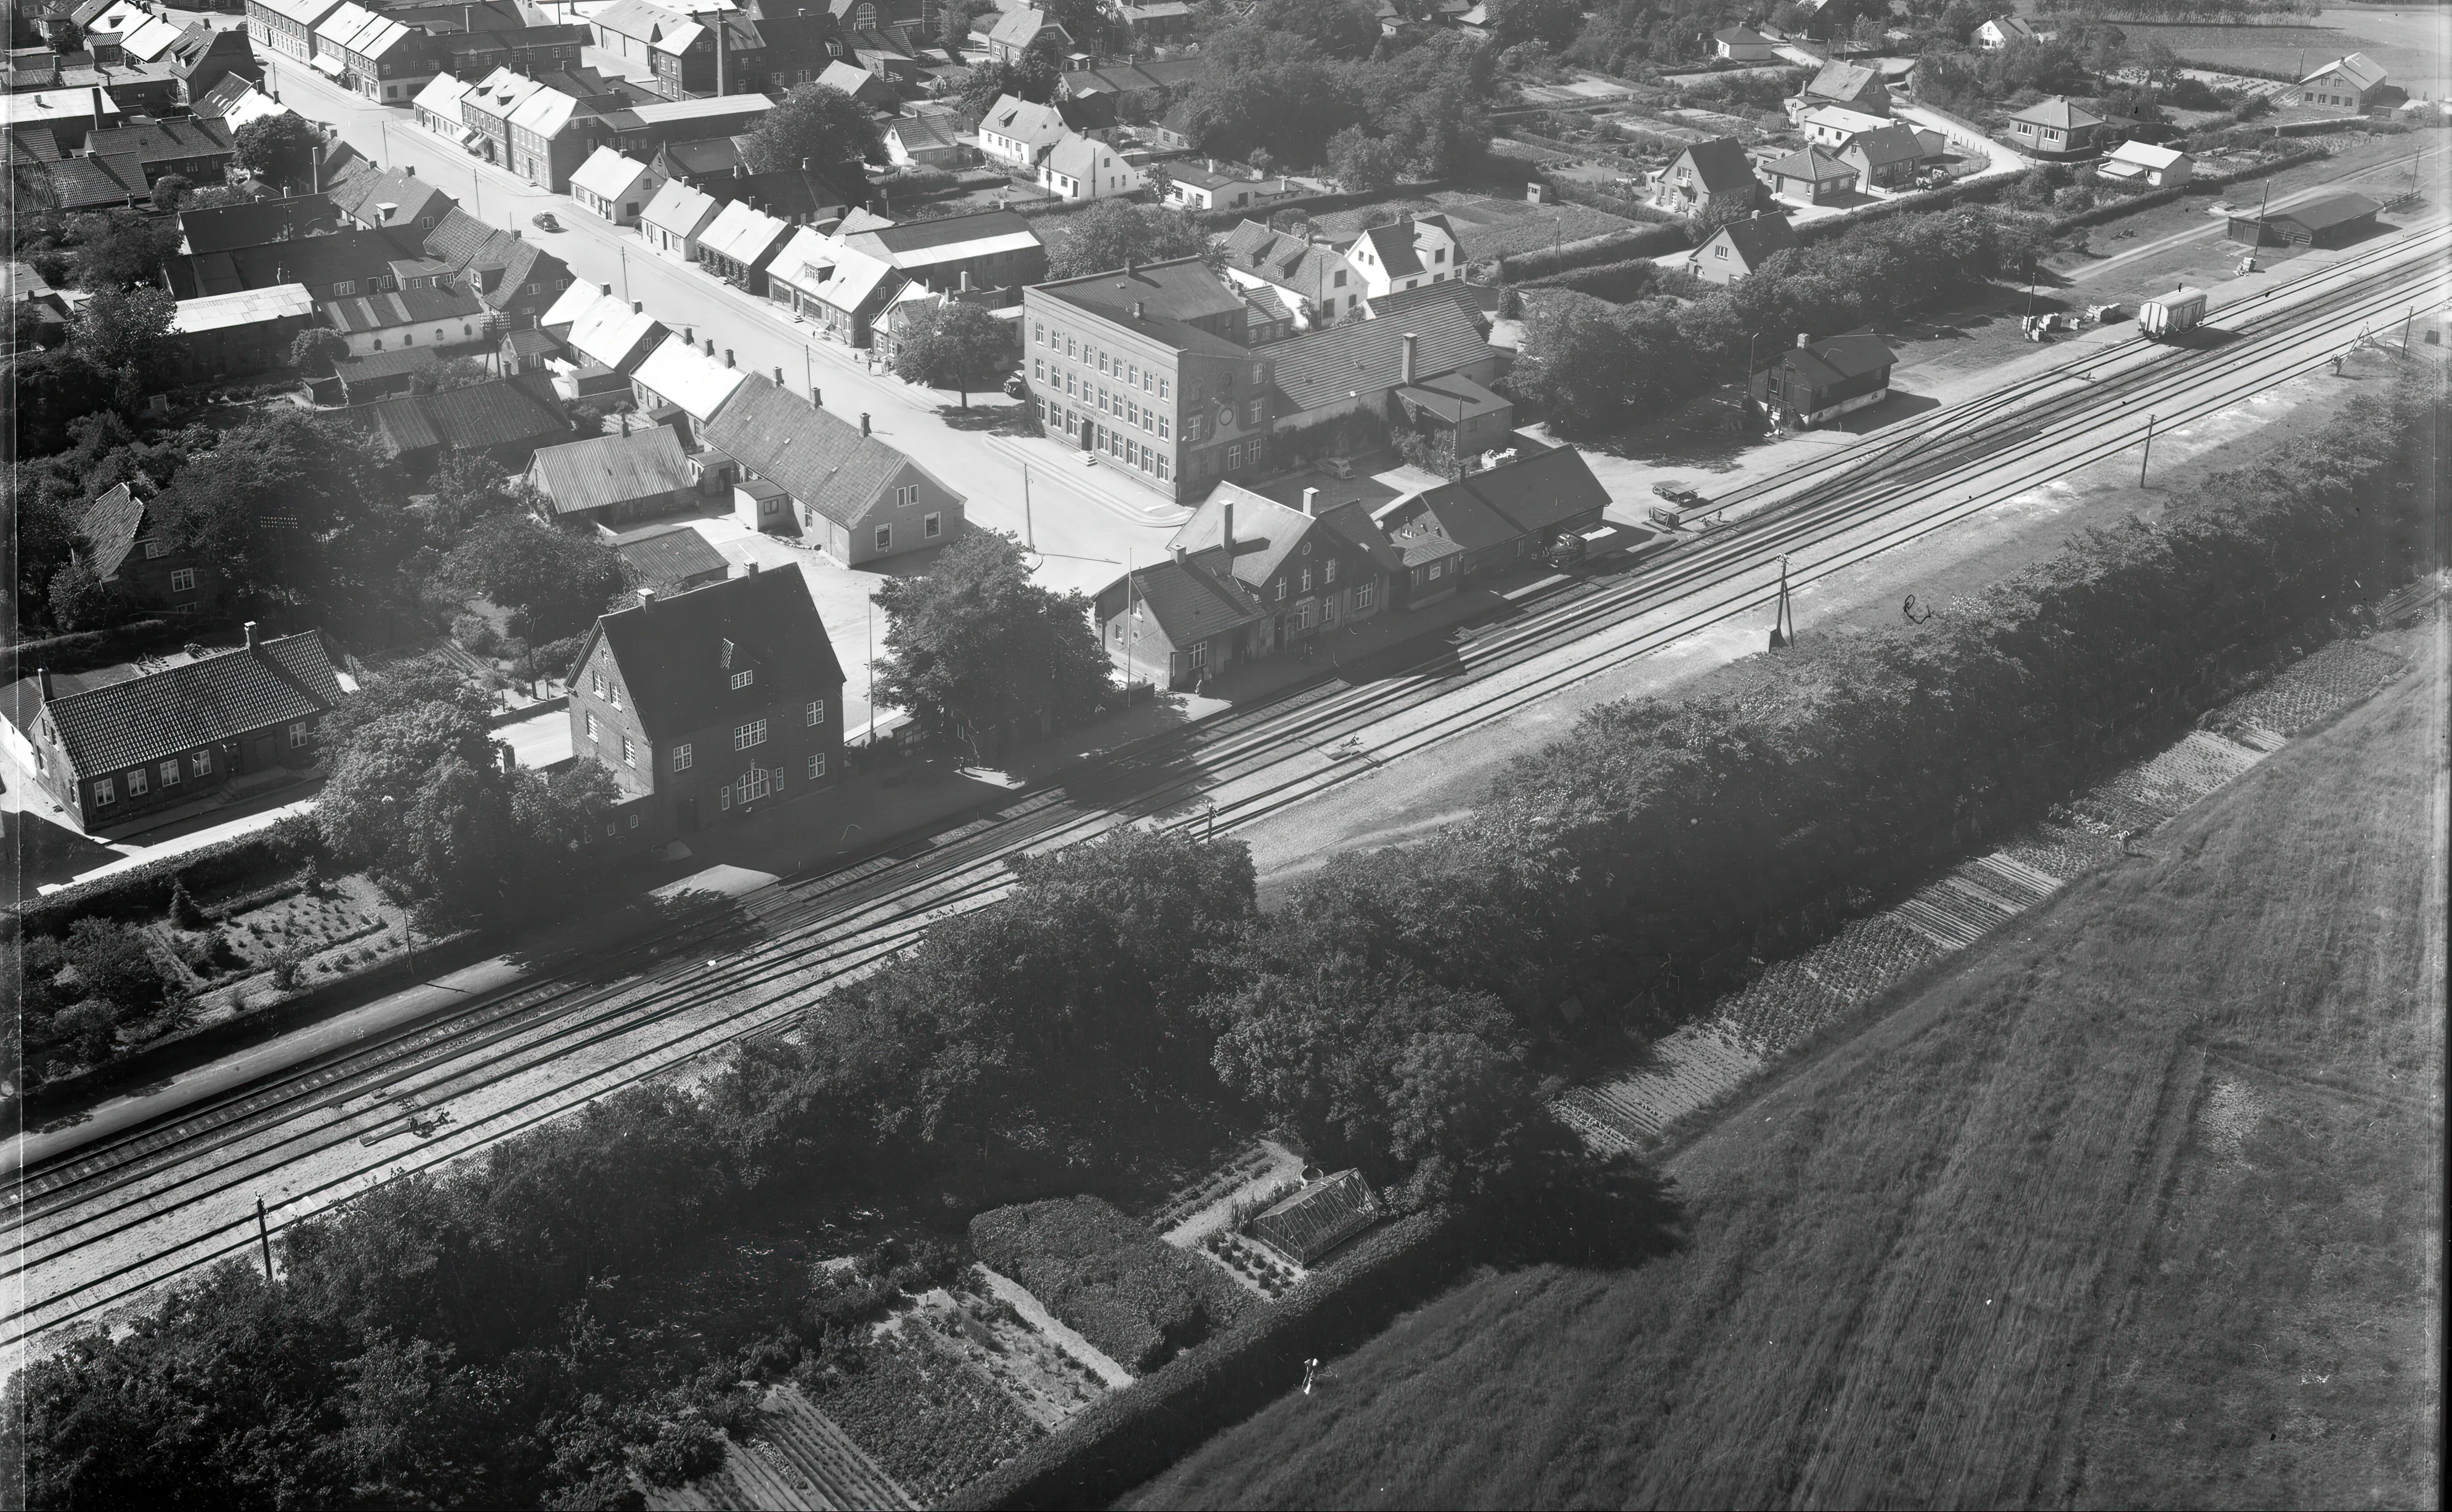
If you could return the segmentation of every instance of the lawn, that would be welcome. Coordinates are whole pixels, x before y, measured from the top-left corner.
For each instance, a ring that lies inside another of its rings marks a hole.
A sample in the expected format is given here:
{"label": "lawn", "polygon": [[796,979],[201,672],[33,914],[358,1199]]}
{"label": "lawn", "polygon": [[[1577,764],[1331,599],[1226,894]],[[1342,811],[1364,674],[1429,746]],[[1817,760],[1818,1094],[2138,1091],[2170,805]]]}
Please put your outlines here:
{"label": "lawn", "polygon": [[[1671,1166],[1687,1205],[1684,1249],[1630,1272],[1537,1268],[1478,1276],[1333,1365],[1316,1394],[1289,1397],[1214,1441],[1131,1500],[1141,1505],[1979,1504],[2412,1505],[2434,1500],[2442,1207],[2441,812],[2429,807],[2443,748],[2433,671],[2410,677],[2266,762],[2149,842],[2150,854],[2097,874],[1731,1112]],[[2403,647],[2436,669],[2432,646]]]}

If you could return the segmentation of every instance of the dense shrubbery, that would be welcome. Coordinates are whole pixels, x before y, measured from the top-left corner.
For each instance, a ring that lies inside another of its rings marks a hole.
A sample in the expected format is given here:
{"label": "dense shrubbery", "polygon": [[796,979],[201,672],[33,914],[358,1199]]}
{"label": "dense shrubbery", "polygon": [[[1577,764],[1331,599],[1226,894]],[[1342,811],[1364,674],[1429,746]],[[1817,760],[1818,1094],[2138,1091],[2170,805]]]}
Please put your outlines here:
{"label": "dense shrubbery", "polygon": [[1082,1196],[998,1208],[973,1219],[970,1228],[971,1248],[991,1267],[1017,1280],[1104,1353],[1137,1373],[1148,1369],[1242,1319],[1253,1309],[1253,1298],[1216,1267],[1155,1237],[1148,1229],[1099,1198]]}

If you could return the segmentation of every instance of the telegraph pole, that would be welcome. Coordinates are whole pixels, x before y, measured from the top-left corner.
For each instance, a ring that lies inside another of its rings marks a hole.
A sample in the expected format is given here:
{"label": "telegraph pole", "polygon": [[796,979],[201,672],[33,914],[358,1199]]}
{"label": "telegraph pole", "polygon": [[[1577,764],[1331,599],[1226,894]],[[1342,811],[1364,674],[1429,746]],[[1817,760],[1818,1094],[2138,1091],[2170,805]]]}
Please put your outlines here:
{"label": "telegraph pole", "polygon": [[256,1201],[256,1215],[258,1222],[262,1258],[267,1281],[268,1285],[275,1281],[273,1259],[269,1245],[268,1227],[265,1203],[259,1195]]}
{"label": "telegraph pole", "polygon": [[1025,460],[1021,464],[1025,509],[1025,547],[1035,553],[1035,530],[1031,500],[1030,478],[1027,462]]}
{"label": "telegraph pole", "polygon": [[2149,412],[2148,422],[2146,432],[2140,468],[2139,484],[2141,488],[2146,486],[2147,466],[2150,460],[2150,449],[2157,417]]}
{"label": "telegraph pole", "polygon": [[1770,638],[1770,648],[1775,650],[1794,644],[1795,637],[1788,579],[1789,556],[1783,554],[1778,559],[1780,574],[1774,621]]}

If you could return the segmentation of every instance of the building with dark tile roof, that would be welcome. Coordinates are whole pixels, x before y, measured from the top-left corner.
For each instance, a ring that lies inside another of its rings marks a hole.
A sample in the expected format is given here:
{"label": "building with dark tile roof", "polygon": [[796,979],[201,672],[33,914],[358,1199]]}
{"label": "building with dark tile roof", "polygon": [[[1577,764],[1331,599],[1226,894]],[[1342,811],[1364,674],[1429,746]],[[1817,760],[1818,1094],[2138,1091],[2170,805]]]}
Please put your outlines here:
{"label": "building with dark tile roof", "polygon": [[[1577,449],[1560,446],[1461,477],[1443,485],[1385,502],[1371,511],[1374,521],[1409,559],[1409,573],[1399,579],[1400,603],[1411,608],[1445,596],[1474,576],[1494,573],[1532,561],[1559,538],[1601,525],[1610,497]],[[1451,542],[1457,550],[1451,554],[1431,544],[1435,541]],[[1434,575],[1428,567],[1443,563],[1443,570]]]}
{"label": "building with dark tile roof", "polygon": [[148,505],[123,482],[94,500],[79,521],[71,549],[75,561],[141,609],[189,613],[215,599],[220,578],[179,540],[160,532]]}
{"label": "building with dark tile roof", "polygon": [[360,405],[414,393],[431,385],[441,370],[442,357],[432,346],[413,346],[336,359],[334,377],[345,403]]}
{"label": "building with dark tile roof", "polygon": [[366,428],[380,448],[416,475],[430,471],[445,448],[484,452],[511,471],[524,471],[536,449],[569,439],[571,426],[546,372],[531,372],[502,380],[384,401],[341,411],[344,418]]}
{"label": "building with dark tile roof", "polygon": [[304,194],[180,211],[179,218],[183,252],[205,253],[332,233],[341,227],[341,212],[326,194]]}
{"label": "building with dark tile roof", "polygon": [[1779,251],[1792,249],[1799,245],[1790,223],[1782,213],[1769,211],[1724,226],[1686,258],[1688,270],[1706,282],[1726,285],[1758,270],[1769,258]]}
{"label": "building with dark tile roof", "polygon": [[634,586],[623,607],[627,608],[641,601],[642,590],[663,599],[727,579],[731,572],[731,563],[702,533],[686,524],[677,524],[618,541],[614,548],[623,564],[624,577]]}
{"label": "building with dark tile roof", "polygon": [[780,520],[761,508],[745,521],[760,529],[798,537],[847,566],[943,544],[961,530],[964,499],[905,455],[870,434],[865,416],[855,425],[752,373],[700,428],[702,439],[739,462],[744,481],[762,481],[782,489],[788,502]]}
{"label": "building with dark tile roof", "polygon": [[1859,331],[1816,341],[1800,332],[1796,345],[1783,352],[1751,379],[1749,391],[1784,424],[1811,426],[1881,402],[1886,396],[1896,355],[1871,331]]}
{"label": "building with dark tile roof", "polygon": [[43,699],[26,733],[34,753],[36,779],[89,831],[117,826],[146,814],[208,795],[237,777],[301,769],[315,762],[315,722],[342,700],[343,693],[320,634],[312,632],[263,640],[250,621],[244,646],[85,691],[54,697],[49,675],[38,675]]}
{"label": "building with dark tile roof", "polygon": [[189,119],[124,126],[92,132],[86,148],[91,155],[111,157],[131,156],[142,167],[147,185],[173,172],[199,186],[220,184],[235,156],[230,130],[218,120]]}
{"label": "building with dark tile roof", "polygon": [[612,836],[626,847],[652,848],[724,820],[746,817],[781,802],[828,788],[840,778],[843,675],[801,571],[761,571],[753,564],[746,574],[668,596],[647,588],[639,606],[602,616],[585,638],[570,675],[569,715],[574,754],[605,769],[621,791]]}

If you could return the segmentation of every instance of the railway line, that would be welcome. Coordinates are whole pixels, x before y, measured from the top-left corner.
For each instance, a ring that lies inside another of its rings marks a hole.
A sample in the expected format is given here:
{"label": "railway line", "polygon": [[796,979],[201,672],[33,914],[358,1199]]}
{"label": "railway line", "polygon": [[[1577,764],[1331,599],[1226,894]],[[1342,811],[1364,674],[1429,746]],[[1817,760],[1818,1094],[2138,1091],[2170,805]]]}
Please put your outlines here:
{"label": "railway line", "polygon": [[2237,301],[2215,315],[2231,339],[2206,352],[2176,352],[2137,339],[2087,351],[2082,359],[1713,501],[1709,510],[1746,513],[1655,561],[1613,576],[1555,579],[1521,593],[1515,614],[1400,657],[1355,683],[1324,679],[1101,762],[901,853],[766,890],[715,933],[694,925],[600,964],[592,978],[562,977],[473,1004],[389,1042],[285,1073],[230,1097],[30,1168],[10,1197],[22,1303],[0,1325],[20,1345],[253,1245],[255,1195],[291,1221],[376,1182],[440,1164],[751,1035],[781,1031],[812,1002],[914,943],[936,919],[987,903],[1010,886],[1008,856],[1075,844],[1129,822],[1232,830],[1285,810],[1384,762],[1496,722],[1584,678],[1763,605],[1774,559],[1788,555],[1791,584],[1807,584],[1955,523],[2027,488],[2137,444],[2142,399],[2169,429],[2326,362],[2354,324],[2442,303],[2444,229],[2401,235],[2311,278]]}

